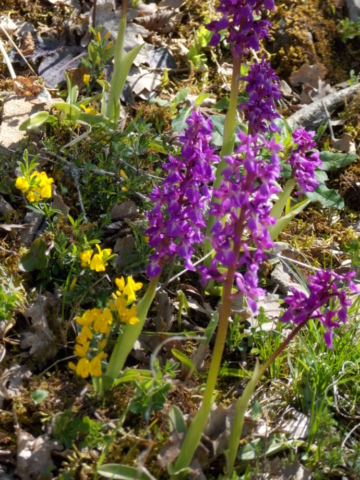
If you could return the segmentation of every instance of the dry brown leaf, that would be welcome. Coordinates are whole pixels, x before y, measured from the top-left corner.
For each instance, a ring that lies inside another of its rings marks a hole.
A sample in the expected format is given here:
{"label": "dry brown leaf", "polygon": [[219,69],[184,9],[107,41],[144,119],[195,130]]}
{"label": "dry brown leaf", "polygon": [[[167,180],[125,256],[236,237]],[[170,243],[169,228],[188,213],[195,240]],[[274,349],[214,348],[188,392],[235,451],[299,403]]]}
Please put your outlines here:
{"label": "dry brown leaf", "polygon": [[154,320],[155,325],[156,327],[156,331],[161,332],[165,332],[169,331],[174,320],[173,311],[174,311],[174,307],[170,301],[168,293],[165,291],[159,291],[156,295],[156,299],[158,303],[157,310],[157,315]]}
{"label": "dry brown leaf", "polygon": [[24,225],[16,224],[0,224],[0,229],[11,232],[14,229],[22,229],[26,227]]}
{"label": "dry brown leaf", "polygon": [[308,437],[310,429],[310,417],[302,413],[292,409],[291,414],[293,418],[291,419],[284,419],[279,426],[279,429],[287,434],[289,439],[305,439]]}
{"label": "dry brown leaf", "polygon": [[35,212],[27,212],[24,218],[24,228],[20,235],[20,241],[26,245],[29,246],[32,242],[44,218],[41,214]]}
{"label": "dry brown leaf", "polygon": [[150,31],[156,31],[163,34],[168,33],[174,30],[176,24],[181,22],[183,15],[182,13],[177,12],[173,9],[158,9],[154,14],[148,15],[136,18],[135,22],[141,25]]}
{"label": "dry brown leaf", "polygon": [[354,153],[356,153],[356,146],[353,140],[354,140],[351,134],[347,133],[344,133],[340,139],[335,139],[331,140],[331,145],[338,150],[342,152],[349,153],[349,152]]}
{"label": "dry brown leaf", "polygon": [[[49,472],[53,464],[51,456],[52,451],[61,449],[57,441],[51,440],[49,435],[45,434],[35,438],[29,433],[18,427],[17,428],[17,465],[16,472],[21,480],[30,480],[43,478],[44,472]],[[45,478],[53,478],[52,474],[51,474]]]}
{"label": "dry brown leaf", "polygon": [[324,64],[318,63],[311,65],[306,63],[301,66],[299,70],[294,71],[290,76],[290,83],[294,86],[301,84],[306,83],[315,88],[317,88],[318,84],[319,77],[322,81],[324,79],[327,73],[327,69]]}
{"label": "dry brown leaf", "polygon": [[30,354],[34,359],[39,367],[39,368],[43,368],[47,361],[55,357],[57,351],[57,347],[54,335],[49,327],[45,310],[47,298],[42,295],[38,295],[36,302],[29,307],[25,308],[24,313],[26,317],[31,319],[31,331],[26,332],[22,335],[22,339],[19,346],[23,349],[30,348]]}
{"label": "dry brown leaf", "polygon": [[58,193],[53,192],[52,198],[53,200],[52,204],[52,208],[57,210],[61,211],[63,215],[67,216],[69,214],[70,208],[65,203],[61,195],[56,194]]}
{"label": "dry brown leaf", "polygon": [[28,31],[20,47],[20,49],[21,53],[25,56],[28,55],[32,55],[34,52],[35,47],[35,43],[32,35],[30,31]]}
{"label": "dry brown leaf", "polygon": [[20,96],[29,97],[33,97],[37,96],[40,92],[43,86],[39,82],[38,77],[26,77],[18,76],[13,80],[13,84],[14,90],[16,95]]}
{"label": "dry brown leaf", "polygon": [[145,100],[149,99],[152,92],[156,90],[161,84],[162,80],[162,73],[158,72],[149,72],[145,69],[141,68],[139,74],[132,75],[127,77],[127,80],[131,87],[134,94]]}
{"label": "dry brown leaf", "polygon": [[73,84],[73,85],[77,85],[80,92],[85,86],[85,84],[83,80],[84,74],[88,74],[89,70],[85,67],[78,67],[80,68],[76,68],[69,70],[65,71],[71,80]]}
{"label": "dry brown leaf", "polygon": [[130,219],[135,219],[138,214],[138,210],[136,204],[132,201],[126,201],[120,204],[115,204],[110,214],[111,220]]}

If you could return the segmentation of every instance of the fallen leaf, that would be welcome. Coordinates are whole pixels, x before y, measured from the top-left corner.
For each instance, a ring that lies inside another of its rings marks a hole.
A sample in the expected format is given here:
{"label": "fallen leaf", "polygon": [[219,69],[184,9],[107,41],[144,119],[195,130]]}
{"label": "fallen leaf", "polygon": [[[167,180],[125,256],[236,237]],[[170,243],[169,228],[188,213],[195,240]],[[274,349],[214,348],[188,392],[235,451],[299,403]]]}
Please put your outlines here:
{"label": "fallen leaf", "polygon": [[156,295],[156,299],[158,303],[157,308],[157,314],[154,320],[157,332],[165,332],[169,331],[174,320],[174,314],[173,316],[174,307],[170,301],[168,293],[165,291],[159,291]]}
{"label": "fallen leaf", "polygon": [[157,68],[176,69],[177,66],[174,58],[167,48],[156,48],[150,51],[148,57],[145,59],[144,64],[148,64],[150,68]]}
{"label": "fallen leaf", "polygon": [[0,224],[0,229],[11,232],[14,229],[22,229],[26,227],[24,225],[16,224]]}
{"label": "fallen leaf", "polygon": [[333,87],[332,88],[328,82],[325,82],[319,78],[318,80],[318,84],[317,88],[315,88],[309,93],[310,97],[314,102],[323,98],[330,94],[334,93],[336,91]]}
{"label": "fallen leaf", "polygon": [[293,96],[293,92],[291,88],[285,80],[280,80],[280,90],[283,96],[287,98],[291,98]]}
{"label": "fallen leaf", "polygon": [[266,462],[266,471],[269,473],[263,473],[262,478],[265,480],[309,480],[311,476],[310,472],[305,469],[300,463],[296,461],[294,462],[291,458],[287,459],[277,457],[270,461]]}
{"label": "fallen leaf", "polygon": [[27,212],[24,218],[24,228],[20,235],[20,242],[28,246],[31,244],[44,218],[41,214],[35,212],[29,211],[31,212]]}
{"label": "fallen leaf", "polygon": [[285,419],[279,424],[279,429],[287,434],[289,439],[305,439],[308,437],[310,429],[310,417],[302,413],[295,410],[291,410],[292,419]]}
{"label": "fallen leaf", "polygon": [[132,201],[126,201],[120,204],[115,204],[110,214],[111,220],[130,219],[134,219],[138,214],[138,210],[136,204]]}
{"label": "fallen leaf", "polygon": [[25,56],[32,55],[34,52],[35,48],[35,44],[32,33],[29,31],[27,31],[26,35],[22,43],[21,44],[20,49],[21,53]]}
{"label": "fallen leaf", "polygon": [[115,262],[118,269],[121,269],[125,267],[130,264],[137,259],[137,254],[135,250],[135,240],[132,235],[128,235],[122,238],[118,238],[116,242],[113,250],[116,255],[115,258]]}
{"label": "fallen leaf", "polygon": [[[52,451],[61,449],[58,442],[51,439],[49,435],[45,434],[40,436],[35,439],[32,435],[21,428],[17,427],[17,465],[16,472],[21,480],[28,480],[44,478],[44,472],[50,472],[54,464],[51,457],[51,453]],[[47,476],[47,478],[51,478],[52,476]]]}
{"label": "fallen leaf", "polygon": [[156,31],[163,34],[168,33],[174,30],[176,24],[180,23],[184,14],[177,12],[173,9],[165,9],[161,8],[151,15],[147,15],[142,17],[139,17],[134,20],[136,23],[141,25],[150,31]]}
{"label": "fallen leaf", "polygon": [[52,197],[53,201],[52,204],[52,209],[59,210],[66,218],[69,213],[70,209],[65,203],[61,195],[57,194],[58,193],[53,192]]}
{"label": "fallen leaf", "polygon": [[340,139],[335,139],[331,140],[331,145],[336,149],[339,151],[347,153],[356,153],[356,146],[353,140],[353,139],[352,135],[348,133],[344,133]]}
{"label": "fallen leaf", "polygon": [[38,77],[27,77],[17,76],[13,81],[13,86],[15,94],[19,96],[32,97],[36,97],[40,92],[43,86],[39,82]]}
{"label": "fallen leaf", "polygon": [[22,339],[20,345],[22,349],[30,348],[30,355],[33,357],[39,368],[43,368],[47,361],[55,357],[57,351],[57,347],[54,335],[49,327],[45,310],[46,302],[46,297],[42,295],[38,295],[36,302],[29,307],[25,308],[24,313],[26,317],[31,319],[31,330],[22,334]]}
{"label": "fallen leaf", "polygon": [[131,87],[134,94],[147,101],[150,97],[152,92],[161,85],[162,79],[162,72],[150,72],[140,67],[140,73],[132,76],[128,75],[127,80]]}
{"label": "fallen leaf", "polygon": [[176,8],[174,9],[179,8],[184,4],[186,0],[161,0],[158,6],[161,7],[165,7]]}
{"label": "fallen leaf", "polygon": [[299,70],[294,71],[290,76],[290,83],[294,86],[304,83],[308,83],[311,87],[317,88],[318,84],[319,77],[322,81],[324,79],[328,71],[324,64],[318,63],[311,65],[306,63],[301,66]]}
{"label": "fallen leaf", "polygon": [[82,56],[86,55],[87,50],[78,46],[64,46],[55,51],[53,51],[42,60],[38,68],[39,75],[44,79],[46,85],[51,88],[54,88],[65,81],[65,77],[64,75],[65,71],[72,67],[77,67],[80,62]]}

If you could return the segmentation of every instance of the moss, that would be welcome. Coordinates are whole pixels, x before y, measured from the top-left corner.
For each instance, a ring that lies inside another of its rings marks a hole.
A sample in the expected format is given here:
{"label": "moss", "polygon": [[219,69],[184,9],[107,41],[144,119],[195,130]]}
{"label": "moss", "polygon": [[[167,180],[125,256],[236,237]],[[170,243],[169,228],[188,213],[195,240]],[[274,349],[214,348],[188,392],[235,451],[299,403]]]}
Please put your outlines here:
{"label": "moss", "polygon": [[292,72],[306,62],[312,64],[319,62],[327,67],[329,80],[333,83],[344,81],[348,78],[350,69],[355,68],[360,63],[348,46],[341,41],[340,26],[340,21],[345,15],[345,0],[304,0],[300,1],[286,0],[276,6],[276,11],[269,16],[274,25],[271,33],[272,37],[267,47],[273,52],[272,63],[277,69],[279,75],[283,78],[288,78]]}

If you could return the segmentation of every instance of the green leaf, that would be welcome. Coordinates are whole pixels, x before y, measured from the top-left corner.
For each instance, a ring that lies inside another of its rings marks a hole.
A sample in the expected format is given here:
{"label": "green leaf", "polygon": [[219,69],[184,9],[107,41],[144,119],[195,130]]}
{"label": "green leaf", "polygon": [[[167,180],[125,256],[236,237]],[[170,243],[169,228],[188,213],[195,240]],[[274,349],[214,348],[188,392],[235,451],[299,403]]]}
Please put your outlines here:
{"label": "green leaf", "polygon": [[278,236],[291,221],[294,217],[300,213],[310,202],[310,200],[305,200],[299,204],[292,210],[286,215],[277,220],[276,224],[273,227],[269,228],[269,230],[270,236],[272,240],[275,240]]}
{"label": "green leaf", "polygon": [[103,476],[109,478],[116,480],[157,480],[143,467],[138,468],[124,465],[116,464],[107,464],[102,466],[98,469],[98,473]]}
{"label": "green leaf", "polygon": [[65,113],[70,119],[71,120],[75,120],[79,118],[82,113],[83,113],[81,109],[74,105],[71,105],[67,103],[63,102],[56,102],[51,104],[51,109],[55,108],[60,111]]}
{"label": "green leaf", "polygon": [[255,420],[260,417],[262,413],[262,409],[261,404],[257,401],[259,400],[256,400],[252,403],[251,408],[251,416],[253,420]]}
{"label": "green leaf", "polygon": [[47,247],[45,241],[41,238],[37,238],[30,247],[29,252],[21,257],[19,266],[22,271],[30,272],[36,269],[40,270],[46,267],[47,259],[46,253]]}
{"label": "green leaf", "polygon": [[328,189],[322,182],[316,188],[314,192],[308,192],[307,197],[313,202],[319,201],[324,207],[335,208],[340,210],[344,208],[344,202],[342,198],[336,191],[332,189]]}
{"label": "green leaf", "polygon": [[49,394],[49,392],[47,391],[38,389],[38,390],[33,391],[30,395],[35,404],[39,404],[43,402],[43,401]]}
{"label": "green leaf", "polygon": [[191,107],[185,107],[180,110],[178,117],[173,120],[172,121],[172,127],[174,131],[182,133],[184,132],[186,125],[186,121],[189,116],[191,113]]}
{"label": "green leaf", "polygon": [[212,143],[216,146],[222,146],[223,141],[224,131],[225,116],[223,115],[213,115],[210,117],[213,124],[213,136]]}
{"label": "green leaf", "polygon": [[135,47],[130,51],[121,57],[120,62],[115,56],[114,70],[111,81],[111,87],[110,91],[109,98],[106,110],[106,116],[110,119],[117,121],[119,117],[120,113],[120,96],[130,69],[136,57],[140,51],[144,44],[140,44]]}
{"label": "green leaf", "polygon": [[177,349],[173,349],[171,350],[173,355],[190,370],[192,370],[197,374],[198,372],[194,365],[194,364],[188,357],[178,350]]}
{"label": "green leaf", "polygon": [[250,442],[241,449],[238,454],[238,458],[243,461],[250,461],[258,459],[266,455],[266,456],[273,455],[289,447],[288,442],[284,442],[278,435],[272,435],[267,439],[266,443],[264,439],[256,439]]}
{"label": "green leaf", "polygon": [[45,111],[41,111],[43,112],[39,112],[32,115],[26,120],[20,124],[19,129],[20,131],[24,131],[33,129],[38,128],[46,122],[49,116],[49,113]]}
{"label": "green leaf", "polygon": [[190,92],[190,88],[187,87],[179,91],[175,96],[176,104],[179,104],[185,101]]}
{"label": "green leaf", "polygon": [[358,155],[353,153],[334,153],[326,151],[320,152],[320,157],[323,163],[323,170],[328,171],[333,171],[347,166],[352,163],[358,159]]}
{"label": "green leaf", "polygon": [[197,97],[196,101],[196,105],[201,105],[201,103],[209,97],[209,95],[203,92],[202,91],[198,97]]}
{"label": "green leaf", "polygon": [[183,415],[180,409],[175,405],[173,405],[169,413],[170,427],[170,432],[171,432],[175,429],[178,434],[185,433],[187,432],[187,428],[185,420]]}

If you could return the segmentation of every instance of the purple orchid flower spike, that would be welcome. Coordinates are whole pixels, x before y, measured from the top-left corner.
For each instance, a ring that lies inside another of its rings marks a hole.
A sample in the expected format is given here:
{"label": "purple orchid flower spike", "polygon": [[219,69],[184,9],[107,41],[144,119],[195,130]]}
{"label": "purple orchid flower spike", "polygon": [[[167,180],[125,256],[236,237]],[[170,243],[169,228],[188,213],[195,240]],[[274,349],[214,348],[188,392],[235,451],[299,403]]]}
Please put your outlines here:
{"label": "purple orchid flower spike", "polygon": [[273,121],[281,116],[276,111],[275,101],[280,100],[282,95],[280,91],[280,82],[278,77],[275,72],[271,67],[270,63],[265,61],[264,56],[260,62],[252,64],[246,76],[240,79],[247,82],[246,91],[249,95],[249,102],[239,104],[239,109],[243,111],[248,124],[248,128],[250,133],[261,132],[265,133],[269,130],[273,133],[280,132],[280,128]]}
{"label": "purple orchid flower spike", "polygon": [[221,160],[210,146],[213,128],[211,120],[203,117],[199,112],[193,111],[191,115],[187,120],[187,130],[178,138],[182,144],[181,156],[177,157],[169,155],[168,162],[163,164],[163,168],[167,170],[168,174],[161,187],[156,186],[150,196],[155,205],[147,215],[150,224],[145,234],[149,236],[149,245],[156,250],[150,257],[147,273],[150,278],[158,276],[161,272],[163,266],[168,263],[177,255],[185,260],[185,267],[190,270],[195,270],[191,259],[194,252],[194,244],[200,244],[204,239],[204,232],[206,228],[204,213],[212,194],[212,189],[210,185],[214,179],[213,166]]}
{"label": "purple orchid flower spike", "polygon": [[259,43],[261,39],[268,36],[268,28],[272,25],[269,21],[262,19],[254,19],[254,14],[259,16],[262,10],[274,10],[274,0],[220,0],[217,10],[224,16],[219,20],[210,22],[207,26],[208,30],[212,31],[213,35],[210,41],[210,46],[216,46],[220,42],[221,36],[220,31],[227,29],[229,34],[226,40],[230,45],[234,57],[240,57],[250,49],[259,50]]}
{"label": "purple orchid flower spike", "polygon": [[[260,134],[248,135],[241,131],[238,135],[240,143],[233,156],[226,157],[227,167],[223,172],[223,181],[219,189],[214,191],[214,197],[218,200],[210,205],[210,213],[217,218],[212,229],[212,245],[215,251],[210,267],[200,266],[199,270],[203,277],[204,284],[211,278],[225,283],[228,273],[220,273],[219,268],[227,267],[228,271],[233,267],[234,279],[239,291],[247,296],[248,303],[252,310],[256,311],[256,299],[265,293],[262,289],[258,287],[258,272],[260,263],[266,258],[265,250],[271,248],[273,244],[269,235],[268,227],[274,224],[275,220],[270,215],[271,206],[270,196],[279,190],[275,183],[279,176],[281,167],[278,152],[281,148],[274,140],[268,141]],[[267,161],[262,156],[265,151],[269,154],[271,160]]]}
{"label": "purple orchid flower spike", "polygon": [[[333,329],[338,328],[341,324],[346,322],[348,309],[352,303],[348,298],[345,289],[340,289],[338,284],[347,285],[352,292],[358,293],[358,289],[352,280],[356,275],[356,271],[351,271],[344,275],[337,274],[329,270],[318,270],[316,274],[307,278],[309,295],[290,286],[290,291],[292,295],[285,298],[285,302],[289,305],[289,308],[280,319],[283,323],[291,321],[295,324],[304,324],[310,319],[317,319],[323,324],[326,330],[324,334],[325,341],[329,349],[333,349]],[[320,310],[321,306],[326,308],[324,314]],[[338,299],[339,308],[334,307]],[[329,303],[331,299],[331,306]]]}
{"label": "purple orchid flower spike", "polygon": [[295,145],[292,150],[290,157],[287,159],[286,163],[290,165],[292,169],[292,177],[294,177],[300,188],[299,194],[309,192],[313,192],[319,184],[315,177],[315,169],[322,169],[322,163],[320,159],[320,155],[318,151],[309,151],[316,147],[316,142],[312,140],[316,132],[307,132],[304,128],[299,128],[293,132],[293,138]]}

